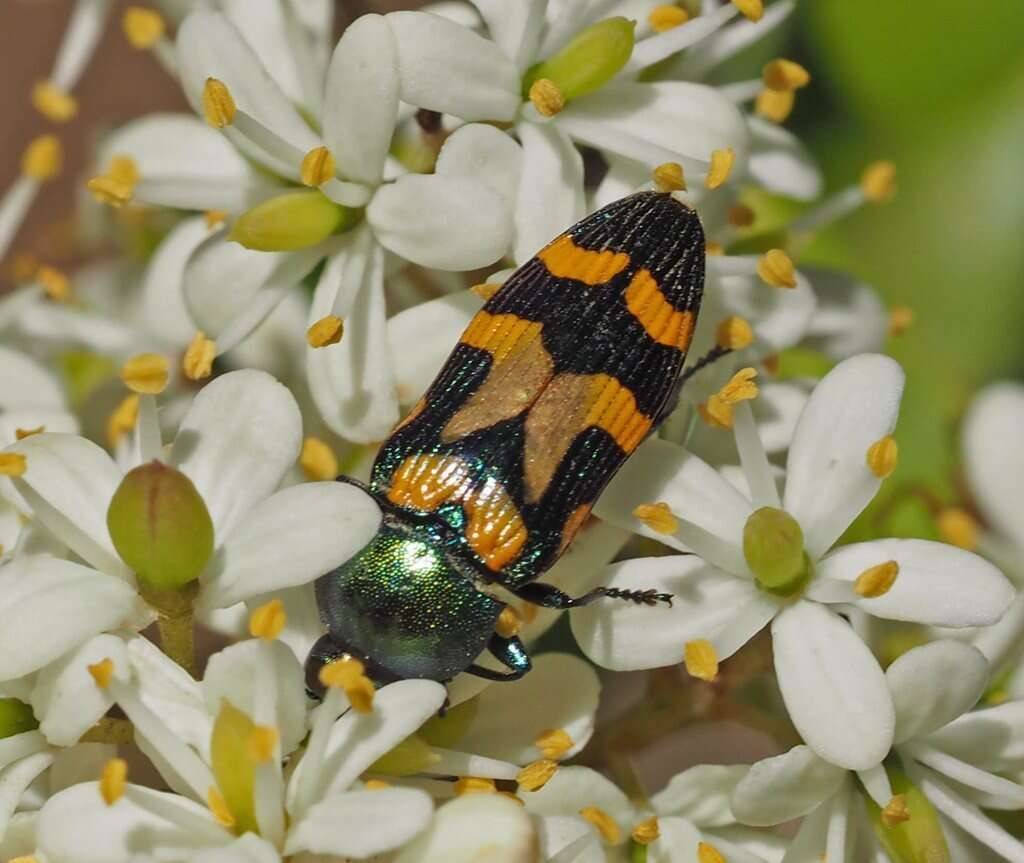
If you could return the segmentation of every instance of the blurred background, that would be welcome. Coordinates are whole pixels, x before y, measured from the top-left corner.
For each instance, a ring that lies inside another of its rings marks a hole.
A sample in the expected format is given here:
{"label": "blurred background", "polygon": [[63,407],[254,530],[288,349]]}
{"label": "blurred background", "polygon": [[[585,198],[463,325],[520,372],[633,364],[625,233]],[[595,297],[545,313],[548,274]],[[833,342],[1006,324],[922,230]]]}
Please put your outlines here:
{"label": "blurred background", "polygon": [[[854,181],[867,162],[884,157],[898,164],[899,193],[889,204],[864,209],[822,235],[807,252],[805,259],[838,264],[875,285],[890,306],[907,306],[913,313],[913,325],[889,347],[908,370],[909,383],[898,433],[902,460],[893,491],[899,505],[883,504],[888,529],[921,535],[932,531],[930,515],[920,503],[922,489],[947,501],[957,496],[957,420],[976,388],[999,377],[1021,377],[1024,370],[1024,241],[1024,5],[1018,0],[993,0],[977,5],[938,0],[926,4],[873,0],[800,0],[789,25],[721,71],[722,81],[756,76],[766,59],[784,55],[803,63],[813,74],[812,85],[801,92],[789,124],[820,159],[830,190]],[[149,53],[132,50],[121,33],[119,8],[115,8],[101,45],[75,91],[81,108],[76,118],[57,130],[65,146],[65,172],[57,183],[47,184],[0,269],[0,292],[10,287],[13,259],[25,252],[67,268],[76,261],[69,225],[96,137],[104,129],[148,111],[186,109],[181,93]],[[2,0],[0,7],[0,117],[0,190],[16,177],[21,151],[32,137],[53,128],[30,105],[31,86],[48,75],[73,4],[72,0]],[[417,7],[424,4],[367,0],[338,3],[339,28],[363,12]],[[781,214],[789,204],[771,201]]]}

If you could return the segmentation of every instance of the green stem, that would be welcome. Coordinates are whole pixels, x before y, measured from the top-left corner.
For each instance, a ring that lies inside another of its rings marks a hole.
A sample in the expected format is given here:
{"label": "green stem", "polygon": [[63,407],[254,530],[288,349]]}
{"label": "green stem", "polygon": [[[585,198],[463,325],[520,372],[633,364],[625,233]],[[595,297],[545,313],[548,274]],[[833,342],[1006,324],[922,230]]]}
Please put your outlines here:
{"label": "green stem", "polygon": [[198,582],[192,582],[184,588],[176,591],[159,591],[142,584],[140,591],[144,598],[157,612],[161,648],[165,654],[187,671],[190,675],[195,676],[195,658],[193,612],[194,601],[198,591]]}

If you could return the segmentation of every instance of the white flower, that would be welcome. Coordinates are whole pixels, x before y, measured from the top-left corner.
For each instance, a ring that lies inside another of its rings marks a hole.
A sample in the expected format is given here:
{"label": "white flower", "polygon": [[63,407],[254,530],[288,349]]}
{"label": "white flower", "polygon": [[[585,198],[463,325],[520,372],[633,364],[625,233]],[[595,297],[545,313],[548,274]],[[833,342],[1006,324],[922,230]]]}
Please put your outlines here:
{"label": "white flower", "polygon": [[[197,609],[202,612],[231,605],[273,590],[309,583],[365,545],[378,526],[379,510],[366,495],[354,487],[336,482],[314,482],[277,490],[286,472],[294,465],[301,447],[301,421],[293,398],[285,388],[261,371],[238,371],[216,378],[197,395],[178,431],[167,462],[189,477],[201,496],[213,522],[216,549],[200,579]],[[136,603],[134,575],[115,550],[107,525],[107,509],[124,473],[98,445],[75,435],[46,433],[25,438],[5,451],[25,458],[25,472],[13,481],[37,520],[88,565],[41,556],[17,558],[0,572],[8,587],[1,592],[4,617],[13,624],[4,628],[0,653],[0,679],[17,677],[42,667],[95,634],[128,622]],[[136,432],[137,462],[162,455],[155,399],[143,395]],[[45,640],[31,636],[41,620],[54,628]]]}
{"label": "white flower", "polygon": [[[784,494],[780,495],[745,401],[735,406],[735,435],[750,496],[741,493],[700,459],[665,441],[649,441],[625,466],[595,507],[597,515],[696,555],[626,561],[610,569],[606,583],[617,588],[652,589],[673,594],[672,609],[597,604],[573,613],[573,631],[587,655],[606,668],[633,669],[677,663],[688,644],[697,654],[699,671],[713,674],[717,659],[728,657],[771,621],[777,677],[790,717],[810,747],[825,760],[850,769],[874,768],[890,749],[894,731],[893,705],[882,671],[868,648],[838,612],[849,606],[882,618],[952,626],[976,625],[998,621],[1013,597],[1013,589],[999,571],[977,556],[948,545],[912,539],[884,539],[830,548],[873,497],[895,464],[895,444],[892,439],[904,378],[897,363],[880,355],[862,355],[840,363],[817,386],[802,411],[788,456]],[[657,533],[632,515],[636,505],[665,502],[678,522],[671,535]]]}
{"label": "white flower", "polygon": [[729,794],[746,769],[742,766],[697,766],[674,776],[666,787],[651,797],[648,805],[636,805],[613,783],[589,767],[564,766],[541,790],[520,793],[528,811],[538,816],[543,860],[594,861],[629,859],[629,849],[644,845],[649,863],[673,863],[697,860],[700,845],[710,845],[728,860],[756,863],[779,860],[780,842],[765,834],[739,827],[729,808]]}
{"label": "white flower", "polygon": [[[905,772],[933,806],[948,820],[1009,861],[1024,861],[1024,845],[982,813],[978,807],[1015,810],[1024,807],[1024,786],[1002,777],[1005,772],[1019,770],[1020,703],[1008,703],[999,707],[969,713],[987,686],[989,667],[983,655],[973,647],[955,641],[941,641],[907,651],[884,674],[895,705],[894,751]],[[819,758],[807,746],[797,746],[786,754],[756,763],[732,792],[732,809],[742,822],[757,825],[773,825],[806,816],[792,847],[811,857],[824,854],[835,863],[853,859],[847,852],[857,840],[870,842],[871,829],[850,773]],[[882,811],[885,824],[903,821],[909,797],[900,784],[895,796],[891,771],[880,765],[857,774],[864,792]],[[924,822],[928,815],[911,801],[909,817]]]}

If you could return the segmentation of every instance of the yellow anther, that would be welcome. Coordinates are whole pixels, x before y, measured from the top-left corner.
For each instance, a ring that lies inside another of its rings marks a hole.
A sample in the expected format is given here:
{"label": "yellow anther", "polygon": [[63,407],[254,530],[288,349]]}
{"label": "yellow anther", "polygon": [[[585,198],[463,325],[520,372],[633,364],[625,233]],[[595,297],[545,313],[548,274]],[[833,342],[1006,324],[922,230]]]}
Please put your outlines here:
{"label": "yellow anther", "polygon": [[392,787],[390,783],[379,779],[369,779],[364,782],[363,787],[364,790],[383,790]]}
{"label": "yellow anther", "polygon": [[666,535],[673,535],[679,528],[678,520],[671,510],[668,504],[664,502],[641,504],[634,508],[632,512],[633,516],[655,532]]}
{"label": "yellow anther", "polygon": [[722,403],[718,397],[713,395],[705,403],[697,405],[697,410],[700,417],[706,424],[714,428],[733,429],[733,411],[732,406]]}
{"label": "yellow anther", "polygon": [[488,778],[468,777],[463,777],[456,782],[454,789],[456,796],[463,796],[467,794],[478,793],[496,793],[497,789],[494,780]]}
{"label": "yellow anther", "polygon": [[498,284],[486,283],[480,283],[471,286],[469,290],[486,301],[490,300],[502,286]]}
{"label": "yellow anther", "polygon": [[717,346],[724,349],[733,350],[741,350],[749,346],[754,341],[754,334],[751,326],[747,320],[739,316],[734,315],[723,319],[716,329],[715,337]]}
{"label": "yellow anther", "polygon": [[22,476],[25,472],[27,468],[27,461],[25,455],[18,453],[1,452],[0,455],[0,476],[17,477]]}
{"label": "yellow anther", "polygon": [[867,598],[875,598],[883,595],[889,591],[895,582],[899,571],[899,566],[896,561],[891,560],[869,568],[861,573],[854,583],[854,590],[860,596]]}
{"label": "yellow anther", "polygon": [[722,400],[729,404],[734,404],[756,398],[758,394],[758,389],[755,379],[757,375],[757,370],[749,366],[736,372],[717,394]]}
{"label": "yellow anther", "polygon": [[114,448],[123,435],[132,432],[137,422],[139,401],[139,396],[133,393],[125,397],[115,410],[110,415],[107,425],[107,437],[110,447]]}
{"label": "yellow anther", "polygon": [[327,688],[340,688],[344,690],[353,708],[359,713],[369,713],[372,709],[375,691],[372,681],[365,675],[363,662],[350,657],[344,657],[323,666],[319,672],[319,681]]}
{"label": "yellow anther", "polygon": [[301,182],[306,186],[317,187],[335,176],[336,170],[336,161],[326,146],[319,146],[309,151],[303,158],[300,169]]}
{"label": "yellow anther", "polygon": [[764,7],[763,0],[732,0],[734,6],[747,18],[752,21],[759,21],[764,13]]}
{"label": "yellow anther", "polygon": [[687,189],[683,168],[678,162],[667,162],[657,166],[652,173],[654,183],[659,191],[664,192],[682,191]]}
{"label": "yellow anther", "polygon": [[339,343],[343,335],[344,327],[341,317],[333,315],[327,315],[317,321],[308,328],[307,335],[307,342],[311,348],[320,348]]}
{"label": "yellow anther", "polygon": [[714,681],[718,677],[719,663],[717,653],[714,647],[708,640],[702,639],[686,642],[684,650],[684,662],[688,673],[693,677],[710,682]]}
{"label": "yellow anther", "polygon": [[887,331],[890,337],[898,337],[907,331],[913,324],[915,315],[913,309],[907,306],[894,306],[890,311]]}
{"label": "yellow anther", "polygon": [[112,179],[130,186],[133,186],[139,182],[141,176],[136,163],[132,157],[124,155],[115,155],[111,159],[108,165],[106,176]]}
{"label": "yellow anther", "polygon": [[759,93],[755,102],[755,110],[757,114],[774,123],[782,123],[788,118],[792,111],[795,103],[794,91],[789,90],[783,91],[766,88]]}
{"label": "yellow anther", "polygon": [[108,760],[103,768],[99,782],[99,791],[106,804],[110,806],[117,802],[124,794],[127,776],[127,762],[119,757]]}
{"label": "yellow anther", "polygon": [[211,77],[206,80],[202,95],[203,114],[206,121],[213,128],[223,128],[232,124],[237,110],[235,103],[228,87],[221,80]]}
{"label": "yellow anther", "polygon": [[98,202],[118,208],[131,200],[134,191],[133,185],[106,175],[90,178],[86,184],[87,188]]}
{"label": "yellow anther", "polygon": [[339,474],[339,465],[337,457],[329,445],[317,437],[307,437],[304,441],[299,460],[299,464],[307,480],[314,481],[324,481],[336,479]]}
{"label": "yellow anther", "polygon": [[271,726],[259,725],[254,725],[248,736],[246,743],[248,755],[253,762],[259,764],[268,763],[273,760],[275,751],[279,736],[277,729]]}
{"label": "yellow anther", "polygon": [[754,210],[749,206],[745,204],[736,204],[730,208],[727,214],[727,219],[729,224],[734,227],[749,227],[754,224],[756,216]]}
{"label": "yellow anther", "polygon": [[617,845],[621,838],[621,831],[617,823],[608,813],[596,806],[590,806],[580,810],[580,816],[594,826],[605,841],[612,845]]}
{"label": "yellow anther", "polygon": [[893,827],[899,824],[910,820],[911,816],[907,804],[905,795],[901,794],[896,794],[890,800],[881,813],[881,818],[885,825],[889,827]]}
{"label": "yellow anther", "polygon": [[131,358],[122,366],[121,377],[125,384],[134,392],[146,394],[158,394],[166,388],[169,377],[169,364],[165,356],[154,353],[144,353]]}
{"label": "yellow anther", "polygon": [[257,608],[251,613],[249,623],[249,631],[252,636],[268,641],[272,641],[280,636],[288,620],[282,600],[275,598]]}
{"label": "yellow anther", "polygon": [[780,249],[771,249],[760,258],[757,263],[757,273],[763,281],[772,286],[783,288],[795,288],[797,284],[794,265],[792,261],[786,253]]}
{"label": "yellow anther", "polygon": [[40,425],[40,426],[28,429],[16,428],[15,433],[16,439],[20,441],[26,438],[43,433],[45,430],[45,425]]}
{"label": "yellow anther", "polygon": [[811,80],[809,72],[800,64],[789,60],[780,58],[770,62],[763,69],[763,80],[765,87],[777,91],[792,91],[807,86]]}
{"label": "yellow anther", "polygon": [[963,509],[957,508],[947,508],[940,512],[936,520],[937,528],[942,539],[949,544],[968,550],[975,550],[978,546],[980,527],[975,519]]}
{"label": "yellow anther", "polygon": [[33,139],[26,148],[23,154],[21,164],[21,171],[24,176],[41,181],[47,181],[58,175],[63,165],[63,151],[61,143],[55,135],[47,134]]}
{"label": "yellow anther", "polygon": [[648,20],[653,30],[659,33],[664,32],[686,23],[689,19],[689,15],[685,9],[673,4],[664,4],[656,7],[649,13]]}
{"label": "yellow anther", "polygon": [[198,331],[185,352],[182,363],[183,373],[191,380],[200,380],[209,377],[212,372],[212,367],[216,354],[216,342],[206,337],[202,331]]}
{"label": "yellow anther", "polygon": [[217,209],[209,210],[204,213],[204,220],[208,230],[214,230],[227,221],[230,215],[227,210]]}
{"label": "yellow anther", "polygon": [[896,194],[896,168],[892,161],[875,161],[868,165],[862,173],[860,181],[860,187],[866,199],[872,203],[882,203],[888,201]]}
{"label": "yellow anther", "polygon": [[573,747],[574,743],[571,736],[563,729],[549,729],[544,731],[535,739],[534,743],[541,752],[545,759],[558,760]]}
{"label": "yellow anther", "polygon": [[519,771],[516,778],[520,791],[536,791],[543,787],[554,775],[558,769],[558,762],[550,759],[542,759],[530,763]]}
{"label": "yellow anther", "polygon": [[890,476],[897,467],[898,459],[898,444],[891,435],[887,435],[870,446],[867,452],[866,459],[867,464],[873,474],[880,479],[884,479]]}
{"label": "yellow anther", "polygon": [[495,633],[502,638],[511,638],[518,634],[520,630],[522,621],[515,609],[510,606],[506,605],[499,614],[495,626]]}
{"label": "yellow anther", "polygon": [[709,171],[704,184],[707,189],[716,189],[726,182],[732,170],[735,160],[735,151],[731,148],[714,150],[711,156]]}
{"label": "yellow anther", "polygon": [[705,254],[708,256],[721,256],[725,254],[725,248],[721,243],[715,242],[707,242],[705,248]]}
{"label": "yellow anther", "polygon": [[108,657],[97,663],[87,666],[87,670],[94,680],[99,688],[106,689],[109,685],[113,677],[114,669],[113,661]]}
{"label": "yellow anther", "polygon": [[207,798],[207,804],[209,809],[215,820],[223,826],[230,829],[235,826],[236,821],[235,817],[229,808],[223,795],[216,786],[212,786],[208,789]]}
{"label": "yellow anther", "polygon": [[658,839],[660,835],[660,830],[657,817],[652,816],[635,825],[631,833],[631,837],[633,841],[641,845],[647,845]]}
{"label": "yellow anther", "polygon": [[540,78],[531,85],[529,92],[529,99],[541,115],[547,117],[555,116],[564,109],[566,102],[564,95],[558,86],[548,78]]}
{"label": "yellow anther", "polygon": [[64,123],[72,119],[78,111],[77,101],[74,97],[51,81],[40,81],[33,85],[31,96],[31,101],[36,110],[49,120],[55,123]]}
{"label": "yellow anther", "polygon": [[714,846],[705,842],[699,842],[698,847],[697,855],[699,863],[727,863],[726,859],[722,853]]}
{"label": "yellow anther", "polygon": [[141,50],[147,49],[151,47],[162,38],[165,32],[165,23],[161,15],[154,10],[138,6],[129,6],[125,11],[122,17],[122,26],[126,39],[132,47]]}
{"label": "yellow anther", "polygon": [[41,266],[36,273],[35,278],[49,298],[57,302],[67,302],[71,297],[71,285],[68,277],[55,268],[48,266]]}

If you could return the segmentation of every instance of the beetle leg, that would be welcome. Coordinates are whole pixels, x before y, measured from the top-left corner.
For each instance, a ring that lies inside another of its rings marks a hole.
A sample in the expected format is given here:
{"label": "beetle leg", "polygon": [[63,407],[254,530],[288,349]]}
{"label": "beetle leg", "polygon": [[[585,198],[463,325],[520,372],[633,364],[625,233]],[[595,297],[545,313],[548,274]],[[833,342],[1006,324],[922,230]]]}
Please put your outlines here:
{"label": "beetle leg", "polygon": [[504,665],[510,669],[510,673],[500,672],[474,664],[466,668],[467,672],[486,679],[498,681],[510,681],[519,679],[531,669],[531,661],[520,639],[515,636],[507,638],[495,634],[489,639],[488,650]]}
{"label": "beetle leg", "polygon": [[598,587],[579,597],[572,597],[552,585],[538,582],[530,583],[506,588],[515,595],[531,603],[545,607],[563,610],[583,606],[604,597],[629,601],[639,604],[654,606],[659,602],[664,602],[671,606],[672,594],[658,592],[656,589],[636,590],[627,590],[616,588]]}

